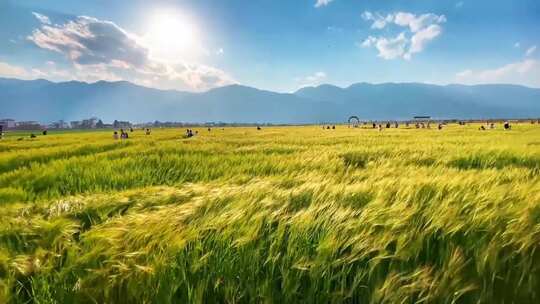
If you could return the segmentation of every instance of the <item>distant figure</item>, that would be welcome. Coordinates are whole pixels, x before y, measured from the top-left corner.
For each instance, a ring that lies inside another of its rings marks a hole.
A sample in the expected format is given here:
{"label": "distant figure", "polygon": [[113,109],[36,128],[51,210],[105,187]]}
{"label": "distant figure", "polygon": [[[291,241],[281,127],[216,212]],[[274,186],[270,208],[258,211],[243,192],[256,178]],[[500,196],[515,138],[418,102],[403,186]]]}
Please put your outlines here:
{"label": "distant figure", "polygon": [[425,124],[423,123],[421,123],[421,128],[424,129],[425,128]]}
{"label": "distant figure", "polygon": [[427,124],[427,128],[430,129],[431,128],[431,124],[429,121]]}
{"label": "distant figure", "polygon": [[126,132],[122,129],[120,129],[120,138],[123,139],[127,139],[128,137],[128,133]]}
{"label": "distant figure", "polygon": [[383,131],[383,128],[381,123],[380,125],[379,123],[378,128],[379,131]]}
{"label": "distant figure", "polygon": [[438,125],[438,130],[442,130],[443,126],[440,122]]}
{"label": "distant figure", "polygon": [[510,130],[511,128],[511,126],[509,122],[507,121],[505,121],[504,124],[504,129],[506,130]]}
{"label": "distant figure", "polygon": [[376,124],[374,122],[372,125],[373,129],[377,128],[376,127]]}
{"label": "distant figure", "polygon": [[482,131],[486,129],[485,128],[482,124],[479,129],[480,130]]}
{"label": "distant figure", "polygon": [[333,124],[332,129],[336,129],[335,124],[334,126]]}
{"label": "distant figure", "polygon": [[326,129],[329,130],[330,130],[330,126],[327,126]]}
{"label": "distant figure", "polygon": [[30,138],[36,138],[36,135],[32,133],[30,136]]}
{"label": "distant figure", "polygon": [[130,128],[130,132],[133,132],[134,131],[133,128]]}
{"label": "distant figure", "polygon": [[407,129],[409,126],[409,122],[406,122],[405,125]]}
{"label": "distant figure", "polygon": [[261,130],[261,127],[259,126],[257,126],[257,130]]}
{"label": "distant figure", "polygon": [[490,129],[495,129],[495,124],[494,123],[490,123],[489,127],[490,125]]}
{"label": "distant figure", "polygon": [[42,135],[47,135],[47,130],[43,130],[42,133]]}
{"label": "distant figure", "polygon": [[186,132],[186,137],[188,138],[193,137],[193,133],[191,129],[187,129]]}
{"label": "distant figure", "polygon": [[212,131],[211,130],[211,128],[208,128],[208,132]]}
{"label": "distant figure", "polygon": [[119,138],[118,133],[119,132],[115,131],[113,133],[113,138],[114,140],[118,140]]}
{"label": "distant figure", "polygon": [[388,121],[386,124],[386,128],[390,128],[390,124]]}
{"label": "distant figure", "polygon": [[148,127],[145,132],[145,135],[150,135],[151,133],[150,129]]}
{"label": "distant figure", "polygon": [[398,128],[399,126],[398,122],[395,122],[394,124],[395,128]]}
{"label": "distant figure", "polygon": [[420,127],[419,123],[416,123],[415,125],[416,129],[419,129]]}

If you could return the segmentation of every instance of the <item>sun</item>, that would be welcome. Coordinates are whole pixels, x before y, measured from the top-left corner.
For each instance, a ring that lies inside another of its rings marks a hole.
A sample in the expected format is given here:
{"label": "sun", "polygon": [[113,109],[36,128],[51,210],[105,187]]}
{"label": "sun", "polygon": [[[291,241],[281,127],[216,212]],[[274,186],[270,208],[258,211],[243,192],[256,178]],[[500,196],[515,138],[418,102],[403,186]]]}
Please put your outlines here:
{"label": "sun", "polygon": [[154,14],[148,23],[146,33],[143,38],[150,51],[152,57],[159,59],[170,61],[177,61],[193,59],[199,55],[200,51],[200,43],[199,45],[200,36],[193,22],[187,17],[177,12],[162,11]]}

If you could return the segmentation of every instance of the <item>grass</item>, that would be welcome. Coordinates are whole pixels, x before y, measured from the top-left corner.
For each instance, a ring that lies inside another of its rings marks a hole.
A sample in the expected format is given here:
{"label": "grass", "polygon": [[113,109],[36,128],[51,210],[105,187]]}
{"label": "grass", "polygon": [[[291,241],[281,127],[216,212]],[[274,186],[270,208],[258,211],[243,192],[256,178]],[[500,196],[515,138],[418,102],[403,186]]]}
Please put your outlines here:
{"label": "grass", "polygon": [[150,137],[136,130],[126,142],[112,140],[112,132],[51,133],[34,139],[9,136],[0,143],[0,303],[295,303],[536,303],[540,302],[540,126],[525,124],[515,125],[512,131],[495,130],[478,131],[478,126],[449,126],[443,130],[389,129],[382,131],[341,127],[336,130],[323,130],[319,127],[233,128],[200,130],[198,137],[182,139],[183,129],[155,129]]}

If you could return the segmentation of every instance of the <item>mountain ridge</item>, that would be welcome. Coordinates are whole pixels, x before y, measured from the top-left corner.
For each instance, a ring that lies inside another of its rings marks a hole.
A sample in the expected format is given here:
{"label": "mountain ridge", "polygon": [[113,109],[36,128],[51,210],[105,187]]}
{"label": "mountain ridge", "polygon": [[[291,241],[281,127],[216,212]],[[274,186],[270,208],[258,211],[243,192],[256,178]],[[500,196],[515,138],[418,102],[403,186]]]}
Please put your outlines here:
{"label": "mountain ridge", "polygon": [[327,84],[305,87],[291,93],[280,93],[237,84],[220,87],[197,93],[173,90],[163,90],[141,86],[127,81],[99,81],[91,83],[78,81],[54,82],[45,79],[27,80],[0,77],[0,118],[13,118],[19,120],[34,120],[45,122],[60,120],[74,120],[95,116],[107,121],[117,119],[139,122],[161,120],[192,122],[222,121],[229,122],[310,123],[345,121],[350,115],[357,115],[364,119],[409,119],[414,115],[429,115],[433,117],[462,119],[475,118],[497,118],[540,117],[540,89],[510,84],[492,84],[470,85],[455,84],[441,85],[418,83],[385,83],[373,84],[362,82],[343,87]]}

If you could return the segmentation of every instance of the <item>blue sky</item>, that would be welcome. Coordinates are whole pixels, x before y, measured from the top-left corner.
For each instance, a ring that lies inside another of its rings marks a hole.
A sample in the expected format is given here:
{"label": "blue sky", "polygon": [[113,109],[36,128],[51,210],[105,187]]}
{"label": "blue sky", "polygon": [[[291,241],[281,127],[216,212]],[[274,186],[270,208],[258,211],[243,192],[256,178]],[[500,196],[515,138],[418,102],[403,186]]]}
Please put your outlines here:
{"label": "blue sky", "polygon": [[0,76],[26,79],[43,78],[55,81],[77,80],[92,82],[100,80],[126,80],[154,88],[199,91],[233,83],[282,92],[290,92],[304,86],[326,83],[345,86],[358,82],[421,82],[441,84],[511,83],[540,88],[540,32],[540,0],[509,1],[459,0],[305,0],[283,1],[257,0],[246,1],[232,0],[149,0],[88,0],[84,1],[58,0],[0,0]]}

